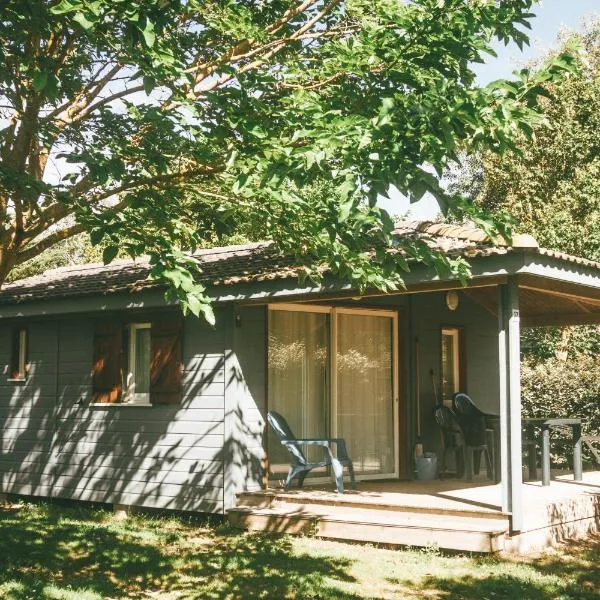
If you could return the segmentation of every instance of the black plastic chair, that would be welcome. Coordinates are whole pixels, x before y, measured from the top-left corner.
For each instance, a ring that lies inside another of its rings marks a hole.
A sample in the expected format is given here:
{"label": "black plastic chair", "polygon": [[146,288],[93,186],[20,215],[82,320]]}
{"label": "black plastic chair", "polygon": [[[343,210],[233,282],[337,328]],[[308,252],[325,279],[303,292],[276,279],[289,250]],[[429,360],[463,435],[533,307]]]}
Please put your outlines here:
{"label": "black plastic chair", "polygon": [[488,429],[486,423],[486,414],[478,408],[467,394],[459,392],[453,395],[453,404],[458,423],[463,433],[465,444],[466,474],[468,480],[472,480],[474,474],[479,474],[480,468],[481,456],[484,455],[486,462],[488,478],[494,479],[494,472],[492,455],[494,446],[493,429]]}
{"label": "black plastic chair", "polygon": [[[334,473],[338,493],[344,493],[343,478],[343,467],[347,466],[353,488],[356,484],[352,460],[348,455],[344,438],[302,439],[296,438],[284,417],[275,411],[270,411],[267,416],[267,420],[279,438],[283,446],[289,451],[291,460],[287,477],[284,485],[285,489],[289,488],[293,479],[298,476],[298,488],[302,487],[306,475],[313,469],[331,465]],[[310,463],[302,451],[300,446],[321,446],[324,450],[324,461]],[[332,445],[336,445],[337,457],[332,450]]]}
{"label": "black plastic chair", "polygon": [[456,476],[460,478],[464,475],[464,466],[465,444],[463,434],[457,421],[456,416],[452,410],[446,406],[442,405],[437,405],[434,410],[434,416],[436,421],[442,432],[442,452],[440,473],[445,475],[447,464],[447,456],[449,451],[454,454],[456,469]]}

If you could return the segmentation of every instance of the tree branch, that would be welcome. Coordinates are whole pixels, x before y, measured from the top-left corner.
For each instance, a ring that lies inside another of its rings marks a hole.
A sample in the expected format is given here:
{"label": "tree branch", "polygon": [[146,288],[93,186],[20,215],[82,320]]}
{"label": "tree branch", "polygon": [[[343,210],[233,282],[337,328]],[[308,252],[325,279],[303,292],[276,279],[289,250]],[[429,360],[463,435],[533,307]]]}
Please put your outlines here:
{"label": "tree branch", "polygon": [[139,187],[152,186],[159,184],[171,183],[179,180],[183,180],[200,175],[212,175],[224,171],[224,166],[216,166],[212,167],[204,167],[173,173],[162,174],[144,178],[123,184],[119,187],[107,190],[96,196],[91,197],[89,203],[91,205],[96,204],[108,198]]}
{"label": "tree branch", "polygon": [[111,64],[110,61],[105,61],[103,65],[91,76],[89,82],[85,85],[81,87],[81,89],[65,102],[50,112],[44,115],[44,120],[52,120],[58,115],[64,112],[71,106],[78,101],[100,81],[100,77],[105,68]]}
{"label": "tree branch", "polygon": [[[254,50],[252,41],[248,39],[244,39],[229,50],[216,59],[203,64],[195,65],[191,66],[188,72],[196,72],[193,86],[194,88],[205,79],[214,73],[220,65],[238,61],[250,50]],[[266,28],[267,33],[272,35],[278,31],[286,24],[294,18],[305,11],[313,5],[317,4],[318,0],[306,0],[295,7],[287,10],[282,15]],[[273,42],[270,42],[255,50],[260,52],[271,46]]]}
{"label": "tree branch", "polygon": [[[147,177],[125,183],[117,187],[102,192],[96,195],[90,195],[86,200],[88,207],[96,206],[108,198],[143,187],[163,185],[203,175],[212,175],[223,171],[225,167],[218,165],[210,167],[203,167],[175,173],[169,173]],[[62,203],[55,203],[45,210],[43,216],[35,227],[30,227],[27,233],[27,239],[34,239],[50,226],[54,225],[75,212],[73,206]],[[107,207],[103,213],[111,212],[116,215],[115,206],[120,206],[118,204],[111,207]]]}
{"label": "tree branch", "polygon": [[127,88],[105,97],[81,111],[73,118],[68,119],[64,124],[71,124],[76,123],[82,120],[99,108],[113,101],[144,90],[144,85],[140,84],[131,88]]}
{"label": "tree branch", "polygon": [[293,33],[286,37],[280,39],[279,44],[267,52],[260,58],[242,67],[234,73],[225,75],[194,91],[194,97],[199,97],[205,93],[223,85],[238,76],[244,73],[258,68],[280,51],[289,43],[298,41],[299,37],[303,35],[315,25],[324,17],[332,11],[335,6],[339,4],[341,0],[330,0],[313,18],[309,20],[301,27]]}
{"label": "tree branch", "polygon": [[77,224],[70,227],[52,233],[42,239],[33,245],[26,248],[19,253],[15,261],[15,266],[23,263],[37,256],[60,241],[71,237],[86,230],[85,226],[81,224]]}
{"label": "tree branch", "polygon": [[102,91],[114,78],[122,69],[122,65],[116,65],[104,76],[88,91],[81,94],[77,100],[73,102],[55,118],[55,125],[60,130],[64,129],[66,126],[83,120],[97,108],[119,98],[144,89],[143,85],[136,86],[110,95],[100,100],[94,104],[91,103],[99,96]]}

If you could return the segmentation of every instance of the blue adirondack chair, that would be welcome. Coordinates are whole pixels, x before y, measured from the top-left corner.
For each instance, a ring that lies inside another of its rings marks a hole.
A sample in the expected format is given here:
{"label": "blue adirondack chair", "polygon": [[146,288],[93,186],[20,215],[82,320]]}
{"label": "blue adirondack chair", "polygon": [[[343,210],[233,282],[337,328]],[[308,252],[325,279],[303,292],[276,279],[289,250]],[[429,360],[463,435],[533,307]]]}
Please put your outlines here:
{"label": "blue adirondack chair", "polygon": [[[284,417],[276,411],[270,411],[267,416],[268,421],[280,440],[282,445],[290,452],[290,466],[284,488],[289,488],[293,479],[297,476],[298,488],[302,487],[306,475],[313,469],[331,465],[334,473],[338,493],[344,493],[343,476],[343,467],[347,466],[353,488],[356,484],[352,460],[348,455],[344,438],[302,439],[296,438]],[[302,451],[300,446],[321,446],[324,450],[324,461],[310,463]],[[336,446],[336,455],[332,449],[332,445]]]}

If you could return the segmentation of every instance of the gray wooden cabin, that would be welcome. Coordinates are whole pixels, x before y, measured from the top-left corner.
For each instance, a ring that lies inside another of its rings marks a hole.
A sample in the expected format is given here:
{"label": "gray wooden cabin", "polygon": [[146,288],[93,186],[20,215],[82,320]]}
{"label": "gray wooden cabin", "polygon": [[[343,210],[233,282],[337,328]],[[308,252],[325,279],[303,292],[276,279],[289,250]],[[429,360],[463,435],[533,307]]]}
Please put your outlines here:
{"label": "gray wooden cabin", "polygon": [[[418,236],[470,261],[473,276],[466,288],[417,264],[406,277],[407,289],[389,294],[357,292],[344,283],[326,279],[322,286],[299,284],[292,262],[277,256],[267,243],[200,251],[198,255],[216,307],[216,327],[194,317],[182,317],[178,308],[165,303],[162,290],[146,280],[148,264],[127,262],[64,268],[6,285],[0,293],[0,492],[5,493],[170,509],[221,513],[235,505],[237,492],[260,489],[282,474],[276,467],[286,462],[265,431],[266,410],[275,405],[303,435],[336,433],[352,440],[360,479],[411,479],[411,455],[419,420],[426,450],[438,450],[441,437],[432,417],[433,405],[459,390],[468,392],[481,408],[501,415],[503,509],[513,514],[515,529],[519,526],[521,468],[519,365],[519,326],[600,322],[600,265],[539,248],[532,238],[516,236],[513,247],[492,244],[475,229],[423,223],[402,223],[397,234]],[[323,342],[313,342],[328,358],[316,365],[317,351],[305,354],[312,364],[299,375],[292,362],[277,362],[286,333],[318,321]],[[358,379],[340,348],[353,345],[352,335],[362,327],[371,341],[364,355],[380,352],[382,367],[363,367],[361,373],[374,373],[381,381]],[[366,397],[375,388],[384,400]],[[349,380],[354,390],[343,390]]]}

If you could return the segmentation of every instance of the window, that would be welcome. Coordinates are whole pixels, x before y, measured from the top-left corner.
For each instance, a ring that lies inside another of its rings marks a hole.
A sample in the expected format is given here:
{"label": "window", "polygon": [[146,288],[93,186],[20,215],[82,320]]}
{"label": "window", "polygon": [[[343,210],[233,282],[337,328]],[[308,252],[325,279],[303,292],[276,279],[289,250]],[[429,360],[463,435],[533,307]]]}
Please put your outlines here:
{"label": "window", "polygon": [[151,343],[151,323],[132,323],[127,326],[129,340],[127,361],[128,367],[124,375],[125,379],[124,385],[125,393],[124,401],[137,404],[150,404],[150,365]]}
{"label": "window", "polygon": [[22,381],[26,379],[27,371],[27,329],[18,328],[18,329],[13,330],[12,339],[12,347],[9,380]]}
{"label": "window", "polygon": [[441,333],[441,373],[442,379],[441,384],[442,403],[451,408],[453,395],[459,391],[465,391],[460,389],[463,383],[461,373],[461,332],[459,328],[455,327],[443,327]]}
{"label": "window", "polygon": [[94,359],[92,371],[93,381],[93,404],[124,404],[145,406],[159,404],[176,404],[181,401],[183,364],[182,359],[182,319],[180,313],[150,314],[139,320],[128,322],[118,318],[99,319],[95,322],[94,335]]}

